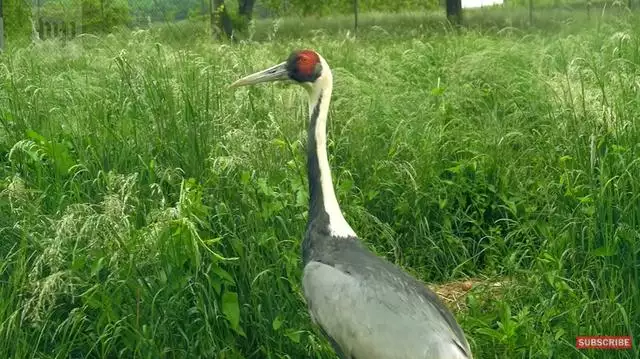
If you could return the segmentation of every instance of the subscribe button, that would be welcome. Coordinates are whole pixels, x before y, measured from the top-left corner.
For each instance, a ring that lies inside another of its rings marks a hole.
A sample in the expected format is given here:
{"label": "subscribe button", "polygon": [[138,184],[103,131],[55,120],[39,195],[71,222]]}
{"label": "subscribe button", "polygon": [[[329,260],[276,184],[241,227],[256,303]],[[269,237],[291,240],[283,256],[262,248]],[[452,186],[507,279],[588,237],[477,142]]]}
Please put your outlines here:
{"label": "subscribe button", "polygon": [[613,350],[628,349],[632,349],[632,340],[631,336],[580,336],[576,338],[576,349],[608,349]]}

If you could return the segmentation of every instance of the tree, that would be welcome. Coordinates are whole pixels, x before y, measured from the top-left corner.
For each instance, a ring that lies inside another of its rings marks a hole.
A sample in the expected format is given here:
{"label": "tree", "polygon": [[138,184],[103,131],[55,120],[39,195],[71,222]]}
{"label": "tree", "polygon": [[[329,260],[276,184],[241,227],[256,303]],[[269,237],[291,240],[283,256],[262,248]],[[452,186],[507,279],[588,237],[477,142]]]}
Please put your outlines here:
{"label": "tree", "polygon": [[28,41],[31,30],[31,2],[23,0],[0,0],[0,11],[2,23],[2,42],[3,48],[6,43],[11,43]]}
{"label": "tree", "polygon": [[211,0],[211,23],[212,31],[216,34],[224,33],[227,38],[233,38],[234,24],[236,28],[243,29],[247,27],[252,18],[254,6],[256,1],[254,0],[238,0],[238,12],[236,18],[235,16],[236,21],[232,21],[232,16],[225,5],[224,0]]}
{"label": "tree", "polygon": [[233,26],[225,5],[224,0],[211,0],[211,5],[210,7],[211,15],[210,19],[211,23],[212,31],[215,35],[220,33],[216,30],[221,30],[228,38],[232,38],[233,32]]}
{"label": "tree", "polygon": [[462,21],[462,7],[461,0],[446,0],[446,12],[448,20],[455,24],[460,24]]}
{"label": "tree", "polygon": [[115,26],[127,25],[130,21],[129,3],[125,0],[80,0],[81,7],[81,12],[83,27],[87,32],[97,32],[108,31]]}
{"label": "tree", "polygon": [[241,0],[238,2],[239,8],[238,14],[242,17],[247,20],[247,22],[251,20],[252,19],[253,9],[256,1],[254,0]]}

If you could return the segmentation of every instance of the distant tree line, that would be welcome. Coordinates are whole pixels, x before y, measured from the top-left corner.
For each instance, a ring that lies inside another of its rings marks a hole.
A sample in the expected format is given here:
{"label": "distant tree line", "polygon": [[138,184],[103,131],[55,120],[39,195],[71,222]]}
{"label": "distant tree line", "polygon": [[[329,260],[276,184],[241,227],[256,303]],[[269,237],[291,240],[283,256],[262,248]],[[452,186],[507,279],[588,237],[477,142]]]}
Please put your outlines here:
{"label": "distant tree line", "polygon": [[111,29],[115,26],[126,26],[131,23],[130,0],[33,0],[34,4],[33,8],[35,14],[38,19],[57,20],[68,22],[80,22],[84,32],[98,32]]}
{"label": "distant tree line", "polygon": [[[259,8],[262,14],[268,14],[274,16],[296,15],[309,16],[325,16],[329,14],[344,13],[349,13],[353,11],[353,0],[197,0],[31,0],[41,15],[49,17],[67,17],[81,15],[83,20],[89,23],[90,27],[101,25],[106,28],[117,25],[126,25],[150,21],[172,21],[181,20],[196,16],[209,16],[212,11],[223,5],[230,17],[250,17],[255,8]],[[358,0],[359,8],[363,11],[378,11],[393,12],[413,10],[423,10],[427,8],[435,8],[439,6],[439,0]],[[23,0],[9,0],[13,1],[25,1]]]}
{"label": "distant tree line", "polygon": [[373,11],[386,12],[423,11],[440,7],[440,0],[324,0],[320,1],[315,0],[211,0],[210,14],[213,27],[217,27],[230,38],[232,30],[242,30],[251,18],[257,8],[257,14],[275,16],[323,16],[339,14],[351,14],[355,12],[356,20],[358,11],[369,12]]}
{"label": "distant tree line", "polygon": [[[277,15],[324,16],[337,13],[348,14],[353,12],[354,0],[325,0],[321,1],[305,0],[263,0],[258,3]],[[434,0],[358,0],[357,4],[359,9],[363,11],[398,12],[406,11],[431,9],[440,7],[440,0]]]}
{"label": "distant tree line", "polygon": [[[324,16],[331,14],[353,12],[353,0],[177,0],[3,0],[5,31],[7,38],[28,38],[33,28],[38,29],[38,24],[41,20],[71,23],[81,22],[83,32],[98,32],[109,31],[115,26],[133,26],[145,24],[149,22],[174,21],[197,17],[210,18],[212,23],[227,31],[243,29],[257,9],[260,16]],[[357,0],[359,8],[363,11],[384,11],[389,12],[419,10],[437,7],[439,0]]]}
{"label": "distant tree line", "polygon": [[[83,32],[98,32],[109,31],[115,26],[139,26],[150,22],[183,20],[190,18],[210,19],[212,27],[220,29],[219,33],[229,36],[235,31],[243,31],[255,13],[259,17],[272,16],[326,16],[332,14],[351,14],[355,11],[368,12],[372,11],[389,12],[418,11],[446,8],[448,15],[461,11],[461,0],[268,0],[3,0],[5,32],[8,40],[20,34],[28,36],[32,29],[32,20],[36,23],[41,19],[53,19],[57,21],[76,22],[80,20]],[[504,0],[508,6],[528,6],[532,1],[538,6],[556,6],[575,3],[588,0]],[[458,21],[456,16],[453,21]]]}

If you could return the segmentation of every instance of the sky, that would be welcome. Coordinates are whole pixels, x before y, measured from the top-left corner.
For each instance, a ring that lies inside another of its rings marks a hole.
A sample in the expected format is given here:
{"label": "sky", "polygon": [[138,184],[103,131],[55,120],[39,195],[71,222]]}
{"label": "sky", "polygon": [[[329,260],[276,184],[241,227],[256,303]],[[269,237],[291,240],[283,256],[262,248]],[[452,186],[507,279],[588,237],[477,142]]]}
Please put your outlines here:
{"label": "sky", "polygon": [[503,0],[462,0],[462,7],[465,8],[471,8],[484,7],[493,5],[498,4],[503,4]]}

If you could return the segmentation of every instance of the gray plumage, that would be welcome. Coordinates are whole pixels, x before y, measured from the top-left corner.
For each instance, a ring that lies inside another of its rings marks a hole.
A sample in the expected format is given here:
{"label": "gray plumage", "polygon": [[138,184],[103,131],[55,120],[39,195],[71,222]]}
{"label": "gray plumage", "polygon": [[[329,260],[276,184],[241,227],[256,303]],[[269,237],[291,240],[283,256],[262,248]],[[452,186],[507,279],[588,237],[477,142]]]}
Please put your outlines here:
{"label": "gray plumage", "polygon": [[391,263],[375,255],[363,246],[358,238],[331,238],[321,215],[308,226],[303,245],[303,288],[311,316],[330,339],[340,359],[402,359],[412,358],[431,359],[465,359],[472,358],[465,336],[450,312],[432,291]]}

